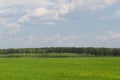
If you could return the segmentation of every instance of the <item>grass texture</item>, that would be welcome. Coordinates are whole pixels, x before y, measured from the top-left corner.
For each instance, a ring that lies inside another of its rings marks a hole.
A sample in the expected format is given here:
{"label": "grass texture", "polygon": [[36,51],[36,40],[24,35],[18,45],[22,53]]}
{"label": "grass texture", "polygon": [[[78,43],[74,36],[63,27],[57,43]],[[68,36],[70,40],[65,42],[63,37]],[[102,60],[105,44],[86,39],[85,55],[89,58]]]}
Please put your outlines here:
{"label": "grass texture", "polygon": [[84,57],[82,58],[1,58],[0,61],[0,80],[120,80],[120,58],[116,57]]}

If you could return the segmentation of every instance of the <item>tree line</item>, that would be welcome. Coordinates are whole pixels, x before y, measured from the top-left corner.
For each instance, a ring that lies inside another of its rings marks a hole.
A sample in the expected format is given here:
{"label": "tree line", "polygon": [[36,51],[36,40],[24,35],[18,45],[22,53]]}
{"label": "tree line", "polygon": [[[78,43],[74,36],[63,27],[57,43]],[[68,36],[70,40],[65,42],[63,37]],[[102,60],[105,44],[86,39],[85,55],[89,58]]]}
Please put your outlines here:
{"label": "tree line", "polygon": [[37,55],[39,54],[43,54],[45,57],[45,54],[56,53],[54,54],[59,54],[59,56],[62,52],[62,55],[65,53],[71,54],[69,53],[76,54],[84,54],[85,56],[89,55],[98,56],[120,56],[120,48],[100,48],[88,47],[84,48],[86,47],[49,47],[47,48],[14,48],[4,49],[0,49],[0,55],[6,55],[13,54],[11,55],[16,54],[27,54],[25,55],[30,54],[37,54]]}

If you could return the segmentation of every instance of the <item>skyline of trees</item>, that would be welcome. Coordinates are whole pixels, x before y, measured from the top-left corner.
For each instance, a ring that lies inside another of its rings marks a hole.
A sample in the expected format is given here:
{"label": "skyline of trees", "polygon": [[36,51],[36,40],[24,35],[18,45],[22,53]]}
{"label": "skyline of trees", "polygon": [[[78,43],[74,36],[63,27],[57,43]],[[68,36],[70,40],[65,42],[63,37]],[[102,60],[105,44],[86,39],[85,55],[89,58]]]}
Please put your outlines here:
{"label": "skyline of trees", "polygon": [[45,47],[47,48],[14,48],[4,49],[0,49],[0,55],[3,54],[5,55],[10,54],[24,54],[22,53],[27,54],[32,54],[30,53],[35,54],[44,54],[47,53],[45,54],[54,53],[58,53],[56,54],[64,53],[68,53],[83,54],[89,54],[87,55],[91,54],[89,55],[100,56],[120,56],[120,48],[102,48],[88,47],[47,47],[49,48]]}

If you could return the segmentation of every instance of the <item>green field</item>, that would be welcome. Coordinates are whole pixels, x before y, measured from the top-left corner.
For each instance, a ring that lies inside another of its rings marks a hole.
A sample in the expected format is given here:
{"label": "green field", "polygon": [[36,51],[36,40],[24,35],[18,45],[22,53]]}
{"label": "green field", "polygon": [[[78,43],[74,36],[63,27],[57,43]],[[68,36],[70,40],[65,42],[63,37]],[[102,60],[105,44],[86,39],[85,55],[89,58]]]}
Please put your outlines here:
{"label": "green field", "polygon": [[120,80],[120,58],[115,57],[117,58],[110,57],[106,58],[107,57],[99,57],[95,58],[93,57],[91,58],[87,57],[85,58],[17,58],[1,58],[0,61],[0,80]]}

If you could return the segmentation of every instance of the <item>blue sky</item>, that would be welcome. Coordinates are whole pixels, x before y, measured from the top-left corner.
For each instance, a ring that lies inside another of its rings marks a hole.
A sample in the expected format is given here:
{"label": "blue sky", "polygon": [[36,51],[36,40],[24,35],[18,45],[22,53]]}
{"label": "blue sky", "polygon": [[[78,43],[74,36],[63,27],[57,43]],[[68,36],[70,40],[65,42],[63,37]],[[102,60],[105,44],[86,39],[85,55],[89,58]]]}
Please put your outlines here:
{"label": "blue sky", "polygon": [[42,47],[120,47],[120,18],[120,1],[118,0],[0,0],[0,48],[13,48]]}

